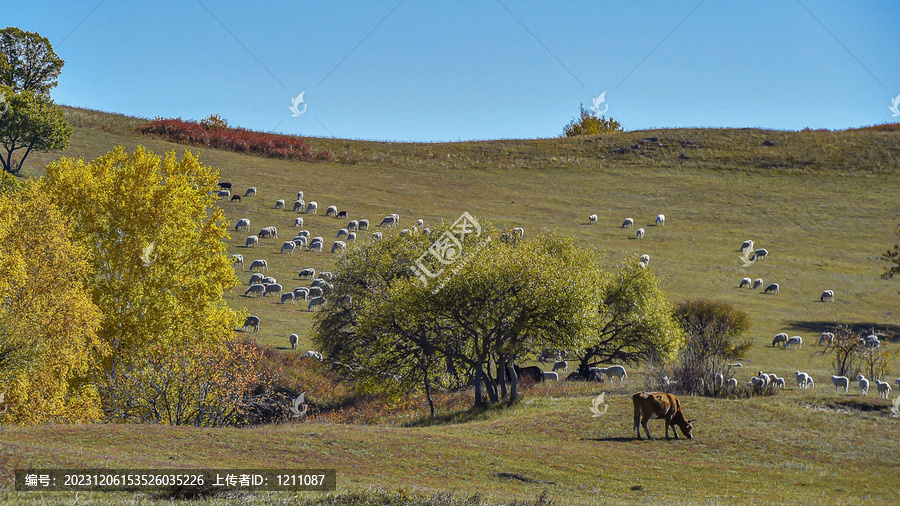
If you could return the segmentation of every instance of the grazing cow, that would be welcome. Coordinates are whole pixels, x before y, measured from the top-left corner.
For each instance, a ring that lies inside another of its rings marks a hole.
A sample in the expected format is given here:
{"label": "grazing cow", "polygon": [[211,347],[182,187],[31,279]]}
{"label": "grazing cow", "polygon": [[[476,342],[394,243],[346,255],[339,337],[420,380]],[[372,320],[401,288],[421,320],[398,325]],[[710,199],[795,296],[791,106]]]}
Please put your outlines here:
{"label": "grazing cow", "polygon": [[644,237],[645,233],[645,229],[643,228],[639,228],[636,235],[636,239],[640,239]]}
{"label": "grazing cow", "polygon": [[771,283],[765,288],[764,293],[769,293],[770,291],[776,294],[779,293],[780,288],[778,283]]}
{"label": "grazing cow", "polygon": [[739,288],[741,288],[745,286],[750,287],[752,283],[752,279],[748,277],[743,277],[745,278],[742,278],[739,284]]}
{"label": "grazing cow", "polygon": [[242,197],[240,195],[236,194],[235,194],[233,196],[232,194],[230,201],[233,202],[240,202],[242,201]]}
{"label": "grazing cow", "polygon": [[347,211],[341,211],[337,213],[336,217],[340,219],[348,219],[349,217],[349,215]]}
{"label": "grazing cow", "polygon": [[224,190],[226,189],[229,190],[233,190],[233,188],[232,183],[228,182],[218,182],[218,187]]}
{"label": "grazing cow", "polygon": [[317,203],[318,202],[312,201],[308,203],[307,204],[306,214],[312,214],[317,215]]}
{"label": "grazing cow", "polygon": [[760,260],[766,259],[767,257],[768,252],[765,248],[761,248],[754,251],[750,258],[751,261]]}
{"label": "grazing cow", "polygon": [[284,304],[290,302],[290,304],[294,304],[295,302],[295,296],[293,292],[286,292],[281,294],[281,303]]}
{"label": "grazing cow", "polygon": [[628,378],[626,370],[622,366],[618,365],[614,365],[607,368],[603,369],[604,373],[610,381],[613,376],[618,377],[620,385],[621,386],[624,380]]}
{"label": "grazing cow", "polygon": [[774,347],[779,344],[783,344],[787,342],[788,338],[788,334],[786,333],[779,333],[777,334],[776,334],[772,342],[772,346]]}
{"label": "grazing cow", "polygon": [[833,290],[824,290],[820,298],[820,302],[824,302],[827,300],[834,301],[834,294]]}
{"label": "grazing cow", "polygon": [[633,218],[626,218],[623,222],[621,228],[627,228],[633,226],[634,221]]}
{"label": "grazing cow", "polygon": [[784,349],[788,349],[789,347],[798,349],[802,349],[802,336],[793,336],[788,338],[784,345]]}
{"label": "grazing cow", "polygon": [[233,266],[234,265],[239,265],[242,270],[244,265],[244,260],[242,255],[240,254],[234,254],[236,255],[231,255],[230,260]]}
{"label": "grazing cow", "polygon": [[247,197],[256,196],[257,191],[256,187],[251,187],[245,192],[244,197]]}
{"label": "grazing cow", "polygon": [[740,251],[742,253],[747,250],[753,250],[754,242],[751,240],[743,241]]}
{"label": "grazing cow", "polygon": [[311,299],[308,306],[308,310],[311,311],[315,308],[318,310],[325,306],[326,300],[324,297],[318,296]]}
{"label": "grazing cow", "polygon": [[538,383],[544,381],[544,372],[541,368],[536,366],[532,366],[521,368],[517,365],[514,365],[514,369],[516,373],[517,377],[521,379],[524,376],[530,377],[533,381],[533,382]]}
{"label": "grazing cow", "polygon": [[598,220],[598,216],[595,214],[593,214],[589,216],[589,224],[597,224]]}
{"label": "grazing cow", "polygon": [[568,368],[568,362],[564,360],[560,361],[555,362],[552,368],[552,371],[556,371],[561,369],[564,372],[566,372]]}
{"label": "grazing cow", "polygon": [[668,431],[671,425],[676,439],[680,438],[674,428],[677,425],[688,439],[692,439],[692,420],[686,420],[677,397],[673,394],[662,392],[639,392],[632,395],[634,410],[634,428],[637,432],[637,438],[642,440],[639,427],[643,427],[648,439],[652,439],[647,426],[647,421],[651,419],[664,419],[666,428],[666,438],[669,439]]}
{"label": "grazing cow", "polygon": [[305,268],[299,272],[299,275],[300,279],[309,279],[315,276],[316,271],[312,268]]}
{"label": "grazing cow", "polygon": [[234,229],[235,231],[246,230],[244,231],[249,231],[250,221],[248,218],[240,218],[236,223]]}
{"label": "grazing cow", "polygon": [[252,262],[251,263],[249,269],[250,271],[254,271],[256,269],[263,269],[267,272],[269,271],[268,269],[266,260],[262,259],[257,259]]}
{"label": "grazing cow", "polygon": [[245,292],[244,297],[248,297],[252,294],[257,294],[261,296],[265,296],[265,286],[261,284],[251,284]]}
{"label": "grazing cow", "polygon": [[656,217],[655,224],[657,226],[664,226],[665,224],[665,218],[664,214],[660,214]]}
{"label": "grazing cow", "polygon": [[338,211],[337,207],[334,205],[330,205],[326,210],[326,216],[337,215]]}

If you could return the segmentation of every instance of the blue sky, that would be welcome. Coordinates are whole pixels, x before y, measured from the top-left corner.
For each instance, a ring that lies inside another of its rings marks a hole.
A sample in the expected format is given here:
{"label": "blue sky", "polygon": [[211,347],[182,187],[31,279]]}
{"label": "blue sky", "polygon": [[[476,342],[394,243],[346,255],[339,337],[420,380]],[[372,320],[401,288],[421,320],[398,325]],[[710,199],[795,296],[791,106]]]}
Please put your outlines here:
{"label": "blue sky", "polygon": [[[45,35],[66,63],[53,96],[58,103],[151,118],[156,116],[200,119],[217,112],[237,127],[302,135],[401,141],[449,141],[476,139],[555,137],[577,112],[605,90],[607,113],[629,130],[659,127],[756,127],[797,130],[805,127],[839,129],[896,121],[888,107],[900,91],[900,2],[803,0],[626,2],[398,1],[339,2],[171,0],[150,1],[96,0],[56,2],[3,0],[3,23]],[[295,118],[290,113],[291,100],[303,91],[306,111]]]}

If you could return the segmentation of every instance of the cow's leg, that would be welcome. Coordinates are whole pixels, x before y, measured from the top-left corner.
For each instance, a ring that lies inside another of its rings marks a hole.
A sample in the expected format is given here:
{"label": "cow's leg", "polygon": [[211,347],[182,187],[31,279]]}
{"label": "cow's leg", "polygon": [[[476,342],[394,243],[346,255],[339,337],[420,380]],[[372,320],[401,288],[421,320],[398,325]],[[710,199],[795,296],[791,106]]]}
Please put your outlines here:
{"label": "cow's leg", "polygon": [[637,439],[641,440],[642,439],[640,431],[640,427],[641,415],[639,409],[635,408],[634,419],[634,428],[637,432]]}
{"label": "cow's leg", "polygon": [[[643,427],[648,439],[652,440],[652,438],[649,432],[648,426],[647,423],[649,419],[650,418],[644,417],[642,417],[641,422],[641,424]],[[638,435],[640,435],[640,433],[638,430]]]}

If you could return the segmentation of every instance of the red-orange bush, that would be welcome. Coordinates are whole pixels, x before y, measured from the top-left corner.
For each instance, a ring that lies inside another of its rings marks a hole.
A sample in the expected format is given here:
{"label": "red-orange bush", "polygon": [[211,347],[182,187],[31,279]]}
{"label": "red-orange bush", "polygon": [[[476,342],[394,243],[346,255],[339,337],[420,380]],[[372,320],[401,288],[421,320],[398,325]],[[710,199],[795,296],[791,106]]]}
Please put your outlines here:
{"label": "red-orange bush", "polygon": [[313,150],[309,144],[302,139],[292,136],[251,131],[246,129],[223,126],[213,127],[192,121],[186,121],[179,118],[173,119],[155,118],[140,129],[143,133],[179,143],[210,147],[274,158],[293,159],[308,162],[333,161],[334,155],[327,150]]}

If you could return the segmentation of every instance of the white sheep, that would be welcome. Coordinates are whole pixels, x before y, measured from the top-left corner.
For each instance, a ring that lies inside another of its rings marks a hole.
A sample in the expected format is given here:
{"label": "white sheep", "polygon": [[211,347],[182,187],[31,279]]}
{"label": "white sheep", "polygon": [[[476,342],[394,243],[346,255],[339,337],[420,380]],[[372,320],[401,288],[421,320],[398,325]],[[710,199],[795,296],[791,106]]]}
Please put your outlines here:
{"label": "white sheep", "polygon": [[765,249],[761,248],[754,251],[755,252],[751,255],[750,260],[754,261],[757,260],[762,260],[766,258],[767,258],[768,251]]}
{"label": "white sheep", "polygon": [[255,246],[258,247],[259,240],[258,236],[254,235],[250,235],[252,236],[248,236],[245,243],[245,247],[251,247]]}
{"label": "white sheep", "polygon": [[548,381],[551,380],[555,381],[559,381],[558,373],[554,372],[548,372],[544,371],[543,373],[543,377],[544,381]]}
{"label": "white sheep", "polygon": [[350,220],[347,225],[347,230],[350,231],[357,231],[359,226],[359,222],[356,220]]}
{"label": "white sheep", "polygon": [[881,344],[878,335],[872,334],[866,336],[864,341],[864,345],[869,348],[879,348]]}
{"label": "white sheep", "polygon": [[849,378],[843,376],[839,376],[831,375],[831,382],[835,385],[836,389],[836,393],[838,393],[838,389],[843,386],[845,394],[848,393],[849,387]]}
{"label": "white sheep", "polygon": [[240,254],[234,254],[236,255],[231,255],[230,260],[231,264],[233,265],[237,264],[241,266],[240,267],[242,270],[244,265],[244,260],[242,255]]}
{"label": "white sheep", "polygon": [[665,218],[664,214],[660,214],[656,217],[655,224],[657,226],[664,226],[665,224]]}
{"label": "white sheep", "polygon": [[328,271],[322,271],[324,272],[320,272],[316,279],[322,279],[330,281],[334,279],[334,275],[332,272]]}
{"label": "white sheep", "polygon": [[637,266],[643,269],[647,267],[647,263],[643,261],[639,261]]}
{"label": "white sheep", "polygon": [[745,286],[745,284],[748,288],[750,287],[752,283],[752,279],[748,277],[743,277],[745,278],[742,278],[739,284],[739,288],[741,288]]}
{"label": "white sheep", "polygon": [[650,256],[647,254],[642,254],[639,260],[645,264],[645,266],[649,264],[650,260]]}
{"label": "white sheep", "polygon": [[419,219],[415,222],[414,227],[414,228],[418,229],[419,228],[423,228],[424,226],[424,221],[423,219]]}
{"label": "white sheep", "polygon": [[296,244],[292,241],[288,241],[284,242],[281,248],[281,254],[284,254],[287,249],[288,254],[294,254],[296,246]]}
{"label": "white sheep", "polygon": [[262,259],[257,259],[252,262],[251,263],[249,269],[250,271],[254,271],[254,269],[265,269],[266,272],[268,272],[268,269],[266,260]]}
{"label": "white sheep", "polygon": [[409,236],[413,233],[411,229],[402,229],[399,234],[399,236],[403,237],[405,236]]}
{"label": "white sheep", "polygon": [[[321,296],[317,296],[310,299],[308,307],[308,311],[312,311],[314,307],[320,310],[326,304],[326,299]],[[310,295],[313,293],[312,288],[310,291]],[[318,291],[321,292],[321,290]]]}
{"label": "white sheep", "polygon": [[294,227],[298,228],[303,226],[304,225],[304,221],[303,217],[296,217],[294,222],[293,227]]}
{"label": "white sheep", "polygon": [[737,379],[732,377],[726,383],[726,388],[727,388],[731,390],[736,389],[738,385],[738,381]]}
{"label": "white sheep", "polygon": [[309,201],[311,202],[307,203],[306,214],[312,214],[317,215],[317,210],[318,206],[316,201]]}
{"label": "white sheep", "polygon": [[802,349],[802,336],[792,336],[784,343],[784,349],[788,349],[790,347],[797,349]]}
{"label": "white sheep", "polygon": [[275,203],[275,209],[285,209],[285,200],[283,199],[277,199]]}
{"label": "white sheep", "polygon": [[250,221],[248,218],[240,218],[236,223],[234,229],[235,231],[239,231],[243,230],[245,231],[249,231]]}
{"label": "white sheep", "polygon": [[321,287],[310,287],[306,290],[308,290],[308,297],[312,298],[317,297],[319,297],[323,295],[323,291]]}
{"label": "white sheep", "polygon": [[295,212],[303,212],[305,208],[306,204],[304,200],[300,199],[297,200],[293,202],[292,211]]}
{"label": "white sheep", "polygon": [[326,216],[337,215],[338,211],[337,207],[334,205],[330,205],[326,210]]}
{"label": "white sheep", "polygon": [[305,354],[300,357],[303,359],[315,359],[321,361],[323,360],[323,356],[320,352],[311,350],[305,353]]}
{"label": "white sheep", "polygon": [[251,187],[246,190],[244,197],[252,197],[256,196],[257,191],[257,187]]}
{"label": "white sheep", "polygon": [[764,378],[753,376],[748,383],[747,386],[752,388],[759,389],[764,388],[766,380]]}
{"label": "white sheep", "polygon": [[292,239],[292,241],[296,247],[305,248],[308,244],[308,237],[304,236],[297,236]]}
{"label": "white sheep", "polygon": [[740,251],[742,253],[747,250],[752,250],[755,243],[751,240],[747,240],[742,243]]}
{"label": "white sheep", "polygon": [[524,238],[524,232],[525,232],[523,227],[516,227],[511,230],[512,235],[518,235],[519,240],[520,239]]}
{"label": "white sheep", "polygon": [[298,344],[299,336],[296,334],[290,334],[289,338],[289,342],[291,346],[291,349],[296,349]]}
{"label": "white sheep", "polygon": [[325,243],[322,241],[311,241],[308,248],[309,251],[316,250],[317,252],[321,252]]}
{"label": "white sheep", "polygon": [[784,378],[775,376],[774,384],[773,388],[779,388],[779,387],[783,390],[785,387],[785,383]]}
{"label": "white sheep", "polygon": [[262,283],[262,282],[265,277],[263,274],[259,273],[255,273],[253,274],[252,274],[248,283],[249,284]]}
{"label": "white sheep", "polygon": [[861,394],[864,396],[867,396],[869,385],[869,380],[865,378],[861,373],[857,377],[858,383],[861,390]]}
{"label": "white sheep", "polygon": [[357,239],[357,233],[355,232],[349,232],[347,236],[347,241],[350,242],[355,242]]}
{"label": "white sheep", "polygon": [[360,219],[359,222],[358,230],[368,230],[369,224],[369,220],[367,219]]}
{"label": "white sheep", "polygon": [[379,226],[380,227],[394,227],[398,225],[398,220],[393,216],[388,216],[384,217]]}
{"label": "white sheep", "polygon": [[564,360],[560,360],[555,362],[552,368],[552,371],[563,370],[563,372],[567,372],[568,367],[568,363]]}
{"label": "white sheep", "polygon": [[302,279],[306,278],[309,279],[315,277],[316,273],[315,269],[313,268],[305,268],[299,272],[299,278]]}
{"label": "white sheep", "polygon": [[264,284],[265,290],[263,296],[267,296],[270,292],[271,293],[281,294],[283,286],[277,283],[273,283],[271,284]]}
{"label": "white sheep", "polygon": [[891,387],[889,383],[885,381],[875,380],[876,388],[879,398],[887,399],[890,395]]}
{"label": "white sheep", "polygon": [[342,241],[335,241],[332,246],[331,253],[335,253],[336,252],[345,250],[347,246],[346,242]]}
{"label": "white sheep", "polygon": [[778,283],[772,283],[765,287],[764,293],[774,292],[775,294],[779,293],[780,287]]}
{"label": "white sheep", "polygon": [[262,284],[270,284],[277,283],[277,282],[276,278],[269,276],[265,276],[262,281]]}
{"label": "white sheep", "polygon": [[337,232],[337,236],[335,237],[340,238],[346,236],[349,234],[349,230],[345,228],[342,228]]}
{"label": "white sheep", "polygon": [[244,296],[249,297],[251,293],[259,294],[259,296],[265,296],[265,285],[259,284],[251,284],[245,292]]}
{"label": "white sheep", "polygon": [[834,301],[834,294],[833,290],[824,290],[820,298],[820,301],[823,302],[827,300]]}
{"label": "white sheep", "polygon": [[302,297],[305,301],[309,299],[309,288],[305,287],[298,287],[293,290],[294,295],[296,300]]}
{"label": "white sheep", "polygon": [[382,233],[380,232],[376,232],[372,234],[372,239],[374,240],[378,240],[382,239]]}
{"label": "white sheep", "polygon": [[826,344],[829,346],[833,345],[834,335],[832,332],[822,332],[820,336],[818,341],[818,345]]}
{"label": "white sheep", "polygon": [[636,235],[636,239],[641,239],[644,237],[645,233],[645,229],[643,228],[639,228]]}
{"label": "white sheep", "polygon": [[618,377],[620,385],[625,381],[623,380],[628,378],[627,373],[623,366],[618,365],[614,365],[604,369],[604,373],[609,380],[614,376]]}
{"label": "white sheep", "polygon": [[810,376],[806,372],[796,371],[795,374],[796,381],[798,385],[798,389],[803,390],[807,389],[809,387],[812,380]]}
{"label": "white sheep", "polygon": [[285,292],[281,294],[281,299],[280,297],[281,304],[287,304],[289,301],[292,306],[295,302],[295,294],[292,292]]}
{"label": "white sheep", "polygon": [[621,228],[627,228],[633,226],[634,222],[633,218],[626,218],[623,222]]}
{"label": "white sheep", "polygon": [[753,289],[759,289],[763,288],[764,283],[762,278],[756,278],[753,282],[752,290]]}
{"label": "white sheep", "polygon": [[231,196],[231,192],[226,189],[222,189],[224,190],[219,190],[217,193],[217,197],[220,198],[228,198]]}
{"label": "white sheep", "polygon": [[320,287],[328,283],[327,282],[326,280],[321,278],[318,278],[311,281],[310,287]]}
{"label": "white sheep", "polygon": [[591,214],[588,219],[589,219],[589,224],[597,224],[598,220],[598,216],[595,214]]}
{"label": "white sheep", "polygon": [[776,345],[786,343],[788,339],[788,334],[786,333],[780,333],[776,334],[772,342],[772,346],[775,347]]}

